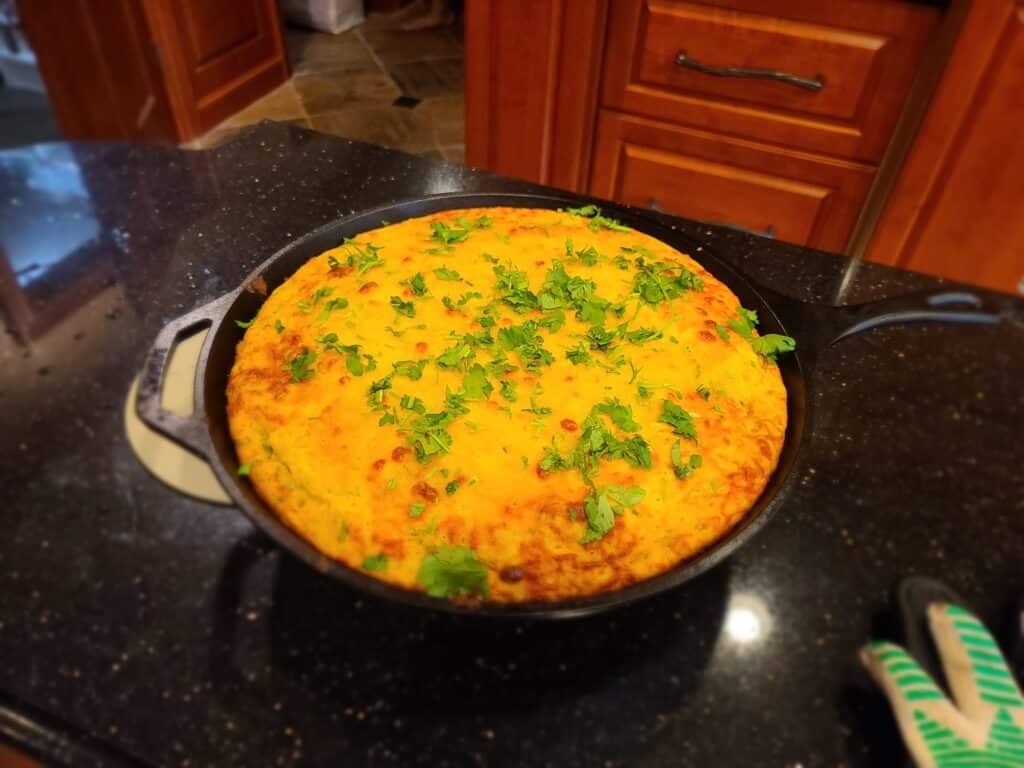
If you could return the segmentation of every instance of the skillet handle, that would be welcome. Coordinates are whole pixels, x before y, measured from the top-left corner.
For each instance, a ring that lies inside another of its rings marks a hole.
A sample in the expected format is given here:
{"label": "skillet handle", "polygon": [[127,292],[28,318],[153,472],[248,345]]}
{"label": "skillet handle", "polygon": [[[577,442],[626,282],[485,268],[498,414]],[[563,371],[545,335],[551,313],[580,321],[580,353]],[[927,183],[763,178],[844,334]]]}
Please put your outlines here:
{"label": "skillet handle", "polygon": [[884,325],[926,321],[951,323],[992,324],[1000,323],[1004,316],[995,307],[987,306],[981,297],[969,291],[924,291],[862,304],[835,307],[832,311],[833,321],[822,346],[829,346],[849,336]]}
{"label": "skillet handle", "polygon": [[225,296],[171,321],[160,331],[146,357],[137,394],[137,414],[143,422],[202,458],[206,458],[209,450],[206,425],[203,419],[195,414],[184,418],[162,407],[161,398],[167,366],[173,351],[180,340],[201,328],[211,326],[230,296]]}

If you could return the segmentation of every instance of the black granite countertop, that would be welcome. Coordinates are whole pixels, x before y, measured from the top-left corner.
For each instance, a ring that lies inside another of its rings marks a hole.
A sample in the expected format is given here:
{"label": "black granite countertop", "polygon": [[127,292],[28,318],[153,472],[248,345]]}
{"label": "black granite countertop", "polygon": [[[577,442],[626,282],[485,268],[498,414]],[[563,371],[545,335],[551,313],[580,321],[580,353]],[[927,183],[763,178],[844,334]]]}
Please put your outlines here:
{"label": "black granite countertop", "polygon": [[[321,577],[268,544],[237,511],[186,499],[154,480],[132,456],[121,425],[124,396],[150,342],[166,321],[234,287],[253,266],[296,236],[337,217],[396,199],[455,190],[528,190],[527,184],[283,126],[265,124],[211,153],[105,144],[53,144],[0,153],[0,296],[28,345],[0,336],[0,735],[41,744],[55,762],[123,761],[155,765],[706,766],[901,766],[898,736],[885,704],[856,663],[856,649],[870,637],[892,634],[889,592],[901,575],[928,574],[944,578],[999,630],[1024,587],[1024,477],[1020,436],[1024,426],[1024,330],[1019,326],[895,325],[850,338],[823,354],[815,375],[817,416],[808,465],[789,501],[768,527],[724,564],[677,590],[617,612],[567,623],[495,622],[419,612],[366,598]],[[681,221],[677,226],[763,284],[806,300],[853,303],[935,285],[929,278]]]}

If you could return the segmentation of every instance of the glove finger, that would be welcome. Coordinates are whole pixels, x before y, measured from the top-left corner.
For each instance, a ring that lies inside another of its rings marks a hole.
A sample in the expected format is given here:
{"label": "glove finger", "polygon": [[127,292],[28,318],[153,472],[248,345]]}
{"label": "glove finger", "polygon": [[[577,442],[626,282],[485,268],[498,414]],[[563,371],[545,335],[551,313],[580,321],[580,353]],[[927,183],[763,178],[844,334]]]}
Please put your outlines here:
{"label": "glove finger", "polygon": [[928,610],[929,625],[942,662],[947,681],[959,709],[970,720],[976,722],[990,722],[1000,708],[1018,715],[1024,714],[1024,699],[997,644],[985,626],[972,614],[961,607],[947,604],[932,604]]}
{"label": "glove finger", "polygon": [[861,649],[860,659],[889,700],[905,743],[919,767],[936,765],[934,755],[969,748],[967,737],[974,735],[973,728],[956,709],[927,673],[902,647],[888,642],[875,642]]}

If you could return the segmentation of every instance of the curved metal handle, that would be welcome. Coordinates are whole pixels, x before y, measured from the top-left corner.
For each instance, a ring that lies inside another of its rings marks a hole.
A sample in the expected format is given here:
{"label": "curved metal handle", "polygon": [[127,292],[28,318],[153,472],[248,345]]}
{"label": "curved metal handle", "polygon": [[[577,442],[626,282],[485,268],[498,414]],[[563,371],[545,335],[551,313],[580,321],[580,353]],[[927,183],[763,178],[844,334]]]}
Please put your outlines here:
{"label": "curved metal handle", "polygon": [[716,67],[702,63],[688,56],[685,51],[679,50],[675,58],[675,62],[678,66],[694,70],[702,73],[716,76],[745,78],[766,79],[782,82],[815,92],[820,91],[824,84],[824,79],[821,74],[812,79],[803,77],[780,71],[764,69],[733,67]]}
{"label": "curved metal handle", "polygon": [[852,335],[880,326],[901,323],[927,321],[951,323],[992,324],[1000,322],[1004,317],[998,312],[985,306],[983,299],[974,293],[963,291],[927,292],[910,294],[863,304],[837,307],[837,320],[826,346]]}
{"label": "curved metal handle", "polygon": [[171,321],[161,330],[146,357],[137,394],[137,413],[143,422],[202,458],[206,458],[209,448],[204,419],[194,414],[189,417],[182,417],[163,408],[161,404],[161,397],[167,365],[173,350],[181,339],[200,328],[208,326],[219,316],[222,307],[234,297],[229,294]]}

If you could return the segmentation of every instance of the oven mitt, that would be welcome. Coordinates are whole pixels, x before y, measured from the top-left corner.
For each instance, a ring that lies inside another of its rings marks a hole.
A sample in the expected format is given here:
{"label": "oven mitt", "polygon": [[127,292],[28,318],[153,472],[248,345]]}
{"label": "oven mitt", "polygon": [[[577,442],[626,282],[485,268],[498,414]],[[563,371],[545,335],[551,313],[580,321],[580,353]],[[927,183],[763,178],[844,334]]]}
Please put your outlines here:
{"label": "oven mitt", "polygon": [[890,702],[904,740],[918,768],[1024,768],[1024,699],[997,645],[983,624],[969,612],[955,605],[936,603],[927,607],[928,622],[955,705],[949,699],[917,662],[900,646],[887,642],[873,642],[861,650],[861,659]]}

